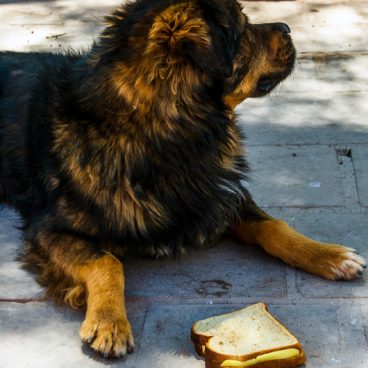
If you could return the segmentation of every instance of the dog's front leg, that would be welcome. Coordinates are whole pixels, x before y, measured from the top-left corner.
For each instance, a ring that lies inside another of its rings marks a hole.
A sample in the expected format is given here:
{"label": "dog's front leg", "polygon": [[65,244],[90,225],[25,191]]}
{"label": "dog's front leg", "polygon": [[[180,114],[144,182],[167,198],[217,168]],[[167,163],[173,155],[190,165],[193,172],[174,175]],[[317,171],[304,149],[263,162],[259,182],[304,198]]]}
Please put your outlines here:
{"label": "dog's front leg", "polygon": [[80,279],[85,283],[87,291],[87,308],[86,317],[83,323],[80,331],[80,335],[83,341],[90,343],[93,349],[107,356],[119,357],[125,355],[133,351],[134,343],[131,328],[126,315],[124,295],[124,275],[122,263],[109,252],[103,255],[91,260],[76,270],[80,275]]}
{"label": "dog's front leg", "polygon": [[278,257],[291,266],[297,267],[328,279],[345,279],[350,280],[362,274],[365,263],[364,259],[358,255],[354,249],[345,247],[341,245],[324,243],[313,240],[299,233],[290,227],[284,221],[273,218],[263,211],[249,198],[241,213],[240,218],[232,230],[233,235],[238,239],[247,243],[258,244],[266,251],[272,255]]}
{"label": "dog's front leg", "polygon": [[[117,357],[125,355],[133,350],[134,342],[130,325],[126,315],[124,295],[124,275],[122,263],[110,253],[94,251],[95,246],[80,238],[67,234],[43,230],[37,232],[31,241],[32,247],[36,253],[46,254],[48,261],[40,271],[39,281],[46,286],[49,295],[61,298],[72,306],[77,306],[86,302],[86,317],[81,327],[80,334],[82,340],[88,343],[96,351],[106,356]],[[67,281],[70,286],[67,293],[62,289]],[[85,295],[86,300],[80,301],[81,295]],[[52,274],[52,278],[47,277]]]}

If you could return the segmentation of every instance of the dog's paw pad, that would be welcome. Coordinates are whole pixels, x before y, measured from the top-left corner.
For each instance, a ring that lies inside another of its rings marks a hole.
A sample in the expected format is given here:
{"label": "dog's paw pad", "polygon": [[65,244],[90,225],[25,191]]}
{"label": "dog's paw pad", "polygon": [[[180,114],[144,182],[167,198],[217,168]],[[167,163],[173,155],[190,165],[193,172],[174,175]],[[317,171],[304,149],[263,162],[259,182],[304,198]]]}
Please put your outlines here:
{"label": "dog's paw pad", "polygon": [[124,318],[112,318],[110,319],[105,317],[103,318],[99,318],[87,319],[84,321],[80,331],[80,335],[83,341],[89,343],[92,349],[106,357],[115,357],[113,358],[123,357],[134,350],[134,340],[129,322]]}

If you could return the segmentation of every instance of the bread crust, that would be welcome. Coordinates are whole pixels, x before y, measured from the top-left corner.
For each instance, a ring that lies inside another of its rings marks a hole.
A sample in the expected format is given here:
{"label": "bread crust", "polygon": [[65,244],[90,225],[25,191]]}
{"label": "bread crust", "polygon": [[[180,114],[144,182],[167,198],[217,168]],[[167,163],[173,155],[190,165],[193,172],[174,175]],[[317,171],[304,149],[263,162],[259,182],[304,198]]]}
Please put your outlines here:
{"label": "bread crust", "polygon": [[[305,355],[303,351],[301,350],[300,356],[285,359],[275,360],[257,363],[249,367],[252,368],[295,368],[295,367],[303,365],[305,362]],[[205,367],[208,368],[228,368],[225,366],[221,366],[221,364],[215,363],[207,359],[206,358]]]}
{"label": "bread crust", "polygon": [[[204,357],[206,360],[206,368],[219,368],[224,360],[236,360],[242,362],[256,358],[258,356],[276,351],[293,348],[300,350],[300,356],[290,358],[261,362],[251,366],[255,368],[290,368],[305,364],[305,355],[301,345],[297,337],[290,332],[284,325],[268,312],[268,308],[266,304],[262,303],[256,303],[259,304],[265,313],[287,334],[291,335],[295,338],[296,342],[295,344],[288,345],[266,350],[263,350],[249,354],[243,355],[231,355],[218,353],[210,348],[207,343],[212,337],[196,332],[196,324],[193,325],[191,333],[191,338],[195,346],[195,349],[198,355]],[[204,345],[205,349],[202,349]]]}

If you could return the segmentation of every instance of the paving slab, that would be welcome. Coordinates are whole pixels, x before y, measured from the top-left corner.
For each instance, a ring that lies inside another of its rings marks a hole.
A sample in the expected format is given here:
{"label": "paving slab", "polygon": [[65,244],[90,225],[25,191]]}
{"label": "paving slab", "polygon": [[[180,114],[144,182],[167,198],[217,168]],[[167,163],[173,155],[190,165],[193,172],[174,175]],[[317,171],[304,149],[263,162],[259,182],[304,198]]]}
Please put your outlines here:
{"label": "paving slab", "polygon": [[[331,304],[315,305],[270,305],[270,311],[298,337],[306,353],[308,359],[306,368],[330,368],[364,367],[367,356],[367,348],[362,321],[359,308],[354,309],[349,305],[335,305]],[[168,306],[158,305],[149,309],[145,325],[140,352],[136,359],[136,367],[169,368],[174,366],[200,368],[205,367],[202,359],[196,356],[190,339],[190,331],[192,324],[196,321],[216,315],[226,313],[246,306],[232,306],[184,305]],[[341,351],[342,347],[346,347],[349,342],[350,352],[346,355]]]}
{"label": "paving slab", "polygon": [[39,285],[34,280],[33,276],[28,272],[21,268],[21,263],[17,261],[17,255],[22,246],[21,233],[16,227],[20,225],[19,217],[14,211],[2,206],[0,210],[0,281],[0,299],[21,299],[38,298],[42,296],[43,292]]}
{"label": "paving slab", "polygon": [[251,145],[294,144],[323,144],[346,143],[368,143],[368,122],[366,118],[368,114],[368,106],[366,102],[368,98],[368,92],[348,92],[324,94],[308,93],[295,93],[283,94],[276,91],[270,97],[257,99],[249,99],[242,103],[237,109],[241,124],[248,138],[247,143]]}
{"label": "paving slab", "polygon": [[125,261],[126,291],[127,296],[174,299],[175,298],[196,299],[212,302],[220,301],[225,302],[231,298],[286,297],[286,266],[281,262],[269,256],[257,247],[245,245],[240,245],[227,241],[215,247],[204,250],[194,251],[185,258],[174,260],[166,259],[154,261],[134,258],[130,258]]}
{"label": "paving slab", "polygon": [[356,145],[352,147],[352,154],[355,171],[359,198],[360,202],[363,206],[368,206],[368,146],[364,145]]}
{"label": "paving slab", "polygon": [[[363,302],[361,306],[361,313],[363,321],[364,333],[365,336],[367,341],[368,341],[368,303],[364,302]],[[368,362],[368,359],[367,360]]]}
{"label": "paving slab", "polygon": [[362,319],[360,307],[347,304],[338,305],[337,303],[322,303],[324,304],[298,305],[288,305],[290,306],[279,305],[270,307],[271,312],[289,328],[299,339],[306,353],[307,359],[306,368],[331,368],[335,367],[348,368],[366,368],[368,359],[368,351]]}
{"label": "paving slab", "polygon": [[340,342],[343,355],[344,367],[367,368],[368,356],[368,342],[364,322],[367,316],[366,310],[364,310],[358,305],[356,306],[347,306],[344,308],[340,308],[338,312],[339,322],[339,329],[343,331]]}
{"label": "paving slab", "polygon": [[[368,222],[368,214],[350,213],[343,214],[325,213],[322,210],[318,211],[299,210],[292,213],[284,209],[281,217],[284,219],[297,230],[314,239],[326,242],[342,244],[357,249],[361,256],[368,260],[368,228],[366,225]],[[365,271],[363,276],[353,281],[329,281],[316,276],[305,273],[304,271],[298,270],[296,276],[296,286],[298,291],[303,297],[314,298],[357,298],[368,297],[368,275]]]}
{"label": "paving slab", "polygon": [[249,185],[250,190],[257,203],[263,206],[335,206],[344,205],[345,200],[341,174],[340,175],[335,148],[326,146],[274,146],[270,147],[255,146],[248,148],[248,160],[253,171]]}
{"label": "paving slab", "polygon": [[[48,303],[36,303],[32,302],[23,304],[19,303],[0,303],[0,337],[2,344],[0,351],[0,368],[7,368],[40,368],[53,367],[57,368],[78,367],[99,367],[103,366],[137,368],[132,363],[133,359],[130,355],[126,361],[120,360],[107,360],[97,355],[81,342],[78,334],[83,317],[82,313],[63,308],[58,308]],[[139,354],[139,344],[141,338],[146,307],[144,304],[131,302],[127,304],[128,315],[133,326],[135,339],[138,345],[137,354]]]}
{"label": "paving slab", "polygon": [[365,72],[368,61],[368,52],[356,53],[320,53],[312,53],[307,56],[299,55],[299,58],[290,77],[277,88],[277,94],[289,94],[293,93],[308,94],[313,93],[318,98],[322,95],[326,94],[331,97],[331,93],[368,91],[368,74]]}

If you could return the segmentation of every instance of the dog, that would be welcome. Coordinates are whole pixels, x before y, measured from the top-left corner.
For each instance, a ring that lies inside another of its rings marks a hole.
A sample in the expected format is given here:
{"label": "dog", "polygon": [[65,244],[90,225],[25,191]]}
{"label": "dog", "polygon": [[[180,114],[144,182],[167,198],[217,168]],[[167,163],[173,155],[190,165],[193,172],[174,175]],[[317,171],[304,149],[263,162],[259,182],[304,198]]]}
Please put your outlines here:
{"label": "dog", "polygon": [[108,357],[121,357],[132,351],[134,346],[132,331],[125,312],[123,257],[128,252],[155,258],[179,255],[185,251],[214,243],[225,233],[241,242],[258,244],[268,252],[289,264],[328,279],[353,279],[361,274],[366,262],[352,249],[336,244],[326,244],[307,238],[289,227],[286,222],[272,217],[258,207],[243,184],[249,173],[242,141],[242,134],[237,124],[234,108],[246,98],[265,96],[292,72],[296,57],[289,27],[284,23],[251,24],[236,0],[136,0],[120,7],[107,20],[109,24],[89,52],[51,55],[39,53],[25,54],[1,53],[0,58],[0,196],[2,202],[16,208],[21,214],[25,247],[21,257],[27,268],[36,273],[38,282],[45,287],[47,296],[74,308],[85,307],[86,315],[80,331],[80,337],[96,351]]}

